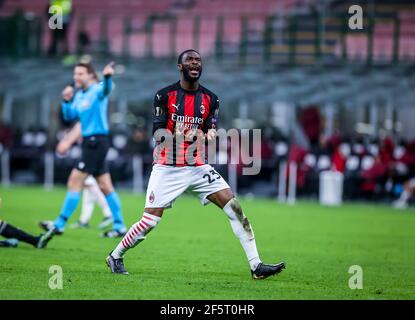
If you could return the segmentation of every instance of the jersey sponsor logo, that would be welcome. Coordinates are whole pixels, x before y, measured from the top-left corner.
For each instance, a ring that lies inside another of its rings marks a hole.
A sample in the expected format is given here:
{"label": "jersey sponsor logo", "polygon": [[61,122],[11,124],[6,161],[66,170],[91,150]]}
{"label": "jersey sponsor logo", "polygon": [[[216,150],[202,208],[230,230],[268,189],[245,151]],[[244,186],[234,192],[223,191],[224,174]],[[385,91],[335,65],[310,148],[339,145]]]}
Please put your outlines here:
{"label": "jersey sponsor logo", "polygon": [[202,104],[200,107],[200,113],[203,115],[204,114],[206,110],[204,105]]}
{"label": "jersey sponsor logo", "polygon": [[188,130],[195,130],[199,129],[199,125],[195,124],[182,123],[178,122],[177,124],[176,122],[175,133],[178,134],[183,134]]}
{"label": "jersey sponsor logo", "polygon": [[203,118],[190,116],[184,115],[185,116],[179,115],[175,114],[177,113],[172,113],[172,117],[171,119],[176,122],[184,123],[189,124],[194,124],[201,125],[203,122]]}
{"label": "jersey sponsor logo", "polygon": [[195,129],[199,129],[199,128],[203,123],[203,118],[184,115],[184,116],[173,113],[171,118],[175,123],[176,121],[176,134],[180,133],[184,133],[184,131],[191,129],[191,130]]}
{"label": "jersey sponsor logo", "polygon": [[152,203],[154,202],[155,198],[154,192],[152,190],[149,197],[149,202]]}

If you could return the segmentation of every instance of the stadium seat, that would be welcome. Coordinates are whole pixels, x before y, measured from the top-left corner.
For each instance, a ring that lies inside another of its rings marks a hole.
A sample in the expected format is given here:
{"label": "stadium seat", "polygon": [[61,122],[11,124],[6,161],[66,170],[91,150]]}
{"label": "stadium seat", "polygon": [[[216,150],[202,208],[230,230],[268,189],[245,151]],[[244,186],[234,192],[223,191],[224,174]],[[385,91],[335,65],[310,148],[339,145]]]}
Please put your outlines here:
{"label": "stadium seat", "polygon": [[287,143],[283,142],[278,142],[275,146],[275,154],[279,157],[283,157],[287,155],[288,151],[288,147]]}
{"label": "stadium seat", "polygon": [[34,145],[37,147],[44,147],[46,144],[47,140],[47,136],[45,132],[37,132],[35,135],[34,141]]}
{"label": "stadium seat", "polygon": [[304,164],[311,168],[314,168],[317,162],[317,159],[315,155],[313,154],[307,154],[304,158]]}
{"label": "stadium seat", "polygon": [[398,161],[395,165],[395,169],[397,174],[400,176],[405,176],[409,173],[409,169],[407,165],[405,163],[401,162]]}
{"label": "stadium seat", "polygon": [[339,150],[342,155],[346,158],[349,157],[349,156],[351,152],[351,148],[350,144],[346,143],[341,143],[339,146]]}
{"label": "stadium seat", "polygon": [[359,143],[354,143],[356,144],[353,144],[352,148],[352,152],[357,155],[363,155],[365,153],[365,149],[363,144]]}
{"label": "stadium seat", "polygon": [[346,169],[350,171],[355,171],[359,169],[359,164],[360,162],[359,157],[355,156],[350,156],[346,161]]}
{"label": "stadium seat", "polygon": [[21,143],[23,147],[24,146],[29,147],[34,146],[35,142],[35,136],[34,132],[29,131],[27,132],[26,132],[22,135],[22,139]]}
{"label": "stadium seat", "polygon": [[127,136],[126,136],[122,134],[115,134],[112,141],[113,142],[113,146],[118,150],[121,150],[125,148],[127,144],[128,139]]}
{"label": "stadium seat", "polygon": [[371,144],[368,146],[368,150],[371,155],[376,157],[377,155],[378,157],[379,151],[379,146],[376,144]]}
{"label": "stadium seat", "polygon": [[318,158],[317,165],[318,170],[323,171],[321,170],[326,170],[330,169],[331,163],[330,157],[327,155],[322,155]]}
{"label": "stadium seat", "polygon": [[362,170],[370,170],[374,165],[375,161],[373,157],[368,155],[367,155],[363,157],[361,161],[361,166]]}
{"label": "stadium seat", "polygon": [[399,160],[404,156],[406,149],[404,146],[400,146],[400,145],[395,147],[393,152],[394,158],[395,160]]}

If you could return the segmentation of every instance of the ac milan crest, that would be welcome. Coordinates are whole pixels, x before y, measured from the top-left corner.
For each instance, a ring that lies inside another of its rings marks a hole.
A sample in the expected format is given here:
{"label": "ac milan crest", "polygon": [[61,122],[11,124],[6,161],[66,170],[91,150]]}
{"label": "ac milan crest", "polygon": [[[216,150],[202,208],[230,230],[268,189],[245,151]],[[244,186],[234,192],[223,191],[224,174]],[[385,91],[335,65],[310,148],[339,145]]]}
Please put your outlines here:
{"label": "ac milan crest", "polygon": [[200,107],[200,113],[203,114],[205,113],[205,106],[202,104]]}
{"label": "ac milan crest", "polygon": [[150,194],[149,198],[149,202],[152,203],[154,202],[155,198],[155,196],[153,190]]}

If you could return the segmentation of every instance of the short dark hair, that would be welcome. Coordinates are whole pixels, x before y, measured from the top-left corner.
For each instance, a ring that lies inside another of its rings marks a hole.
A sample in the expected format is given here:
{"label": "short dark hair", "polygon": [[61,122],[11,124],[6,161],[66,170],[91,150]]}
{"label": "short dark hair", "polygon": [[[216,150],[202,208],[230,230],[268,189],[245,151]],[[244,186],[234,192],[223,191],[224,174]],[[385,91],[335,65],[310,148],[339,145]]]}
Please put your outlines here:
{"label": "short dark hair", "polygon": [[79,62],[74,66],[77,67],[82,67],[86,68],[88,73],[93,75],[97,80],[98,78],[98,77],[96,73],[94,68],[93,68],[92,64],[91,64],[87,62]]}
{"label": "short dark hair", "polygon": [[200,55],[200,54],[197,50],[193,49],[188,49],[186,50],[181,53],[180,54],[178,57],[177,63],[180,64],[182,64],[182,60],[184,55],[185,54],[189,52],[194,52]]}
{"label": "short dark hair", "polygon": [[93,67],[90,63],[84,62],[79,62],[74,66],[77,67],[83,67],[87,69],[88,73],[94,73],[95,71]]}

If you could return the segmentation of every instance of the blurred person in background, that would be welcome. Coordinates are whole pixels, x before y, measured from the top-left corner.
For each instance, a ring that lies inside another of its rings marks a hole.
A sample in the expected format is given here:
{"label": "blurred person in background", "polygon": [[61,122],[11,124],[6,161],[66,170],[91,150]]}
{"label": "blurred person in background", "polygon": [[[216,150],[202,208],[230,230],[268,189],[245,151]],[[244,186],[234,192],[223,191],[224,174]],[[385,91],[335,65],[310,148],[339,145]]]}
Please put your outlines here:
{"label": "blurred person in background", "polygon": [[[105,196],[102,192],[95,178],[91,174],[84,182],[82,205],[81,215],[80,216],[79,221],[71,225],[71,228],[87,228],[92,217],[95,203],[97,203],[101,209],[104,217],[102,222],[98,226],[99,229],[104,229],[110,225],[113,221],[111,211],[105,198]],[[60,154],[64,154],[71,148],[73,144],[82,139],[81,130],[81,126],[78,121],[74,126],[63,138],[57,146],[56,151]]]}
{"label": "blurred person in background", "polygon": [[302,110],[299,116],[299,122],[303,129],[305,134],[309,140],[312,153],[318,148],[322,122],[319,109],[315,106],[311,106],[307,108]]}
{"label": "blurred person in background", "polygon": [[98,84],[96,72],[90,63],[81,62],[75,65],[73,73],[73,79],[75,86],[66,86],[62,92],[63,100],[61,110],[65,122],[79,121],[81,125],[82,143],[82,156],[70,174],[67,185],[68,189],[60,214],[52,224],[48,221],[41,221],[40,226],[53,234],[62,233],[67,222],[74,212],[80,200],[85,180],[90,174],[96,178],[101,189],[106,196],[107,202],[111,210],[114,221],[112,230],[105,232],[102,236],[111,238],[123,236],[126,231],[121,210],[121,202],[117,193],[114,188],[106,159],[110,146],[108,112],[108,101],[113,86],[112,77],[114,73],[114,62],[107,64],[102,71],[104,77],[102,82]]}

